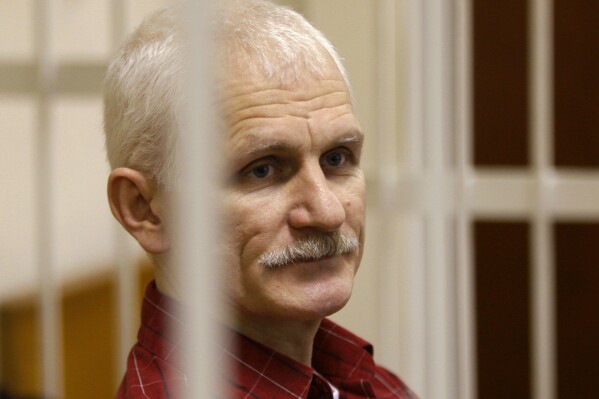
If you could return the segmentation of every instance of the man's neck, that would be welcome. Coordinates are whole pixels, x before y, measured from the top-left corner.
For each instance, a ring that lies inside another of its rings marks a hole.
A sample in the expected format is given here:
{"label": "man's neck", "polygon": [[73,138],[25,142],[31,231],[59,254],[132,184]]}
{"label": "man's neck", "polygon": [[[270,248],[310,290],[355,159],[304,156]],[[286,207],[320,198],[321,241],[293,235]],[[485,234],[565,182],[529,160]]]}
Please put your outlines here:
{"label": "man's neck", "polygon": [[[221,321],[238,332],[291,358],[303,364],[311,367],[313,341],[322,319],[300,322],[296,322],[285,320],[275,320],[268,318],[263,318],[232,310],[230,315]],[[159,292],[178,301],[182,300],[180,293],[176,288],[178,284],[174,283],[174,276],[166,268],[156,267],[155,278]]]}
{"label": "man's neck", "polygon": [[301,322],[281,321],[276,320],[259,318],[246,315],[238,314],[235,321],[234,329],[240,333],[289,357],[305,365],[311,367],[313,343],[316,334],[320,325],[321,320]]}
{"label": "man's neck", "polygon": [[157,259],[153,259],[155,267],[155,271],[154,275],[157,287],[159,291],[163,294],[180,302],[184,301],[183,300],[179,287],[181,286],[180,282],[172,270],[164,266],[161,261],[160,264]]}

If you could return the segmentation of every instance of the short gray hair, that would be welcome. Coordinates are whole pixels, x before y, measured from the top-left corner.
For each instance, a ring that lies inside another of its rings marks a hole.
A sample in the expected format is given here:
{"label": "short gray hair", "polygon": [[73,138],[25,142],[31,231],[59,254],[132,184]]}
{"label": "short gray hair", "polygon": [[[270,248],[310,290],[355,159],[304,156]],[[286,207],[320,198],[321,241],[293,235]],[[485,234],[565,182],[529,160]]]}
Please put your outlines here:
{"label": "short gray hair", "polygon": [[[163,188],[170,189],[176,180],[176,146],[181,104],[178,103],[184,56],[182,32],[178,19],[178,7],[171,7],[152,14],[130,35],[109,66],[104,86],[104,127],[107,155],[111,168],[128,167],[139,170]],[[316,77],[322,77],[330,56],[338,67],[349,89],[347,74],[338,55],[330,42],[297,12],[266,0],[231,0],[217,6],[215,29],[218,41],[217,54],[225,69],[234,66],[242,66],[262,75],[268,80],[279,79],[283,84],[298,81],[306,72]]]}

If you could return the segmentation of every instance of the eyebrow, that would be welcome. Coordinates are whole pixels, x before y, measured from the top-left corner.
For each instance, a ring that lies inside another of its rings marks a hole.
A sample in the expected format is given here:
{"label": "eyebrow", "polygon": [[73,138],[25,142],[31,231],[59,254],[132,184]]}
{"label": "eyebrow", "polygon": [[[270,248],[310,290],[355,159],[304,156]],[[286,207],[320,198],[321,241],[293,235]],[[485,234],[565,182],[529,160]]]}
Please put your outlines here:
{"label": "eyebrow", "polygon": [[344,136],[334,142],[335,145],[348,144],[362,144],[364,140],[364,136],[362,132],[358,130],[356,130],[347,135]]}
{"label": "eyebrow", "polygon": [[[298,146],[276,140],[266,140],[265,142],[257,143],[242,154],[247,157],[267,152],[287,152],[297,150]],[[333,141],[331,147],[334,147],[346,144],[350,144],[361,145],[364,140],[364,134],[359,130],[355,130]]]}
{"label": "eyebrow", "polygon": [[272,152],[283,152],[292,151],[298,148],[296,146],[276,141],[266,141],[268,142],[258,143],[254,145],[248,150],[243,152],[244,156],[248,157],[263,153]]}

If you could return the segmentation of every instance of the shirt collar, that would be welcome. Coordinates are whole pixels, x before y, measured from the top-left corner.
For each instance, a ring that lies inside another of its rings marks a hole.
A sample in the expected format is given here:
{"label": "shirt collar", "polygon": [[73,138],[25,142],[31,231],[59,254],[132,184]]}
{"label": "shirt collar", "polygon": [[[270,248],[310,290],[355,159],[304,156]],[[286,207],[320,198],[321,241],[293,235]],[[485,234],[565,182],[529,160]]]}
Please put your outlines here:
{"label": "shirt collar", "polygon": [[259,393],[266,392],[275,394],[268,396],[305,398],[309,391],[311,383],[314,377],[314,370],[272,349],[236,332],[231,330],[231,334],[227,347],[223,348],[224,360],[228,367],[224,367],[226,382],[247,392]]}
{"label": "shirt collar", "polygon": [[138,340],[139,344],[158,357],[167,361],[173,365],[178,365],[179,360],[177,347],[179,341],[176,330],[186,327],[179,318],[181,307],[180,303],[173,299],[159,292],[154,281],[151,281],[148,285],[145,291],[142,305],[141,324],[138,334]]}
{"label": "shirt collar", "polygon": [[333,383],[340,380],[359,380],[363,379],[370,380],[374,377],[375,365],[373,358],[373,348],[371,344],[348,331],[342,327],[327,319],[324,318],[314,340],[313,363],[314,368]]}

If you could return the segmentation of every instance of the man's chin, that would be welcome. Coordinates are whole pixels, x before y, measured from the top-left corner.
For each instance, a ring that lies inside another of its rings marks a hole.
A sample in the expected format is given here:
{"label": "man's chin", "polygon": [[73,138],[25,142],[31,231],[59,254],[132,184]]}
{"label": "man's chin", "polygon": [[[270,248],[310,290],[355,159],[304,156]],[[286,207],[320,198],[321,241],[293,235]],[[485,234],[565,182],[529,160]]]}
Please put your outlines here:
{"label": "man's chin", "polygon": [[351,296],[351,288],[340,290],[339,289],[334,292],[322,293],[314,295],[308,300],[304,302],[294,310],[297,317],[307,320],[321,319],[335,314],[346,306]]}

